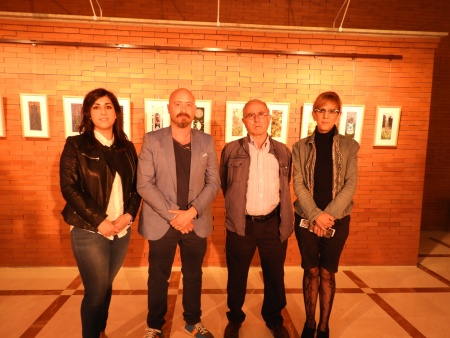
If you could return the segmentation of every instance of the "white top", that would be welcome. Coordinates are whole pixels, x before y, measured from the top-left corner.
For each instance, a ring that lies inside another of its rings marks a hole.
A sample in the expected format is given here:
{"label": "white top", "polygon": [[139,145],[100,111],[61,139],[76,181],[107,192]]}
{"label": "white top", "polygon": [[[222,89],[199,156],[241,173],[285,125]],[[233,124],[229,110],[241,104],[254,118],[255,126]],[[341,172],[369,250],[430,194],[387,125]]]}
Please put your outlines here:
{"label": "white top", "polygon": [[266,139],[260,150],[251,138],[249,143],[250,159],[249,177],[247,191],[246,213],[249,215],[256,216],[264,215],[268,214],[276,208],[280,201],[279,186],[279,166],[278,161],[272,153],[269,153],[270,147],[269,136]]}

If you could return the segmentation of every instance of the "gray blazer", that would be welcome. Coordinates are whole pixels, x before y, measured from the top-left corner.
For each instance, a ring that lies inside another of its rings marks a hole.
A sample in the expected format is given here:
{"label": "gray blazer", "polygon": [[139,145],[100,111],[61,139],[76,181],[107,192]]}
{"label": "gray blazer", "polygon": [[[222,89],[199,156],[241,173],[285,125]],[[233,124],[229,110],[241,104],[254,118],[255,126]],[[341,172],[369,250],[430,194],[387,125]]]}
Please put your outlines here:
{"label": "gray blazer", "polygon": [[[145,133],[142,148],[140,152],[137,171],[137,190],[143,199],[143,203],[140,215],[138,231],[145,238],[149,240],[158,240],[166,233],[170,226],[169,222],[175,215],[167,211],[171,209],[179,209],[177,202],[177,185],[176,168],[171,127],[167,127],[156,131]],[[191,165],[190,172],[189,203],[197,209],[198,215],[193,221],[195,233],[200,237],[205,238],[212,232],[212,215],[210,207],[220,188],[220,180],[217,156],[214,142],[211,135],[192,129],[191,134]]]}

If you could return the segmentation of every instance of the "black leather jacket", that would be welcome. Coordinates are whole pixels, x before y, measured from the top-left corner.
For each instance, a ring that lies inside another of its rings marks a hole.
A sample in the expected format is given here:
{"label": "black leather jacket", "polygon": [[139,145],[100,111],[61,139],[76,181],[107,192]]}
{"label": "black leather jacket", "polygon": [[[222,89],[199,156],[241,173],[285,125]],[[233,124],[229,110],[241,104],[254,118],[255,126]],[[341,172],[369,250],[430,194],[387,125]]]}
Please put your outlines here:
{"label": "black leather jacket", "polygon": [[62,194],[67,203],[62,211],[63,219],[70,225],[97,232],[98,225],[107,218],[106,212],[110,198],[113,181],[116,172],[120,175],[122,182],[124,209],[124,213],[129,213],[134,219],[140,206],[141,199],[136,189],[136,181],[137,155],[133,142],[128,142],[126,149],[120,150],[114,147],[107,147],[100,144],[97,140],[86,134],[68,137],[60,159],[60,184]]}

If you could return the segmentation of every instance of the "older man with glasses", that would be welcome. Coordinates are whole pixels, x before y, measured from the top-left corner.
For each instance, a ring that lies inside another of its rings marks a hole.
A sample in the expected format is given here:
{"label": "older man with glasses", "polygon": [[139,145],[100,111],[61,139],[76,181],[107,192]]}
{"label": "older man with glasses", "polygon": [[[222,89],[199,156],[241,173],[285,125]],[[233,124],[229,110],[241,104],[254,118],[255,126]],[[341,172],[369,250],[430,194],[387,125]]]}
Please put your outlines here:
{"label": "older man with glasses", "polygon": [[286,305],[284,278],[284,268],[287,246],[287,240],[293,230],[293,216],[289,185],[291,174],[291,153],[288,147],[270,137],[268,133],[271,117],[268,107],[263,101],[254,99],[246,103],[243,109],[243,122],[248,132],[248,136],[227,144],[222,151],[220,168],[221,186],[225,197],[226,217],[226,258],[228,270],[227,296],[227,304],[229,308],[227,315],[229,322],[225,330],[224,338],[239,338],[239,330],[245,319],[245,314],[242,309],[245,298],[249,268],[255,252],[258,247],[264,282],[264,297],[261,314],[267,326],[272,332],[275,338],[289,337],[289,332],[283,325],[283,319],[281,312]]}

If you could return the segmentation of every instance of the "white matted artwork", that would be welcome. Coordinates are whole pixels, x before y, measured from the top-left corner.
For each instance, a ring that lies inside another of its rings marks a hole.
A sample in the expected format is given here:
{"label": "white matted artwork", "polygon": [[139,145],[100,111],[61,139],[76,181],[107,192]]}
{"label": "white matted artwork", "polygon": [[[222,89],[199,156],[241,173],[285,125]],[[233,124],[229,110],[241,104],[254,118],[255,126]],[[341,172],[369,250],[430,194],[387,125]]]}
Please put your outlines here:
{"label": "white matted artwork", "polygon": [[377,106],[377,110],[375,126],[374,146],[396,147],[397,145],[399,128],[400,124],[401,108],[400,106]]}
{"label": "white matted artwork", "polygon": [[365,105],[343,105],[339,125],[339,132],[343,135],[355,139],[359,143],[361,143],[362,128],[363,126]]}
{"label": "white matted artwork", "polygon": [[168,103],[168,99],[145,99],[145,132],[154,131],[166,127],[170,126],[170,119],[167,107]]}
{"label": "white matted artwork", "polygon": [[20,101],[22,122],[23,136],[26,137],[49,138],[49,125],[48,116],[47,99],[47,95],[43,94],[26,94],[20,93]]}
{"label": "white matted artwork", "polygon": [[267,105],[271,114],[272,118],[271,119],[271,123],[269,129],[269,133],[272,138],[276,140],[286,144],[287,140],[288,132],[288,120],[289,116],[290,104],[288,103],[280,103],[268,102]]}
{"label": "white matted artwork", "polygon": [[311,135],[314,131],[317,124],[314,119],[312,113],[313,103],[303,103],[302,118],[300,138],[301,139]]}
{"label": "white matted artwork", "polygon": [[63,96],[63,106],[65,129],[65,137],[79,135],[79,127],[82,121],[82,117],[83,115],[82,111],[83,97],[81,96]]}
{"label": "white matted artwork", "polygon": [[5,119],[3,107],[3,99],[1,95],[0,98],[0,137],[4,137],[6,136],[6,132]]}
{"label": "white matted artwork", "polygon": [[242,120],[243,114],[243,108],[246,102],[242,101],[227,101],[226,104],[225,139],[225,142],[228,143],[243,137],[243,136],[247,135],[247,131]]}
{"label": "white matted artwork", "polygon": [[[243,114],[243,108],[246,102],[242,101],[226,101],[226,115],[225,138],[225,142],[228,143],[243,137],[247,135],[247,131],[242,120]],[[267,105],[272,116],[270,125],[268,131],[269,135],[276,140],[285,143],[287,142],[289,109],[290,107],[289,103],[282,103],[266,102]]]}
{"label": "white matted artwork", "polygon": [[118,101],[122,111],[123,116],[123,120],[124,126],[123,124],[124,131],[130,141],[131,139],[131,126],[130,105],[130,99],[128,98],[119,98]]}
{"label": "white matted artwork", "polygon": [[211,130],[211,118],[212,100],[196,100],[196,105],[197,109],[192,122],[192,128],[202,131],[206,133],[210,134]]}

